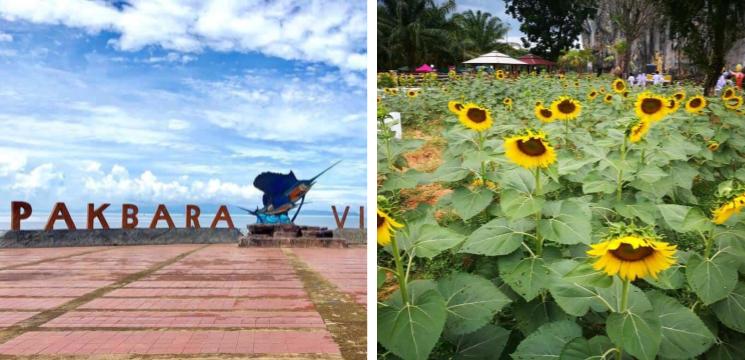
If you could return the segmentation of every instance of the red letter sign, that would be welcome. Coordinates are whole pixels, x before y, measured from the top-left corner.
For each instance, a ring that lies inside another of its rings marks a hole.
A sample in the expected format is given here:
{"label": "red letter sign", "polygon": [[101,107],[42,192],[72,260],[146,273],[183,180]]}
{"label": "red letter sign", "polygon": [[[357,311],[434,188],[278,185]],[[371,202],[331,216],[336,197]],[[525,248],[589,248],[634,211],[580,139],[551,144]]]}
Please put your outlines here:
{"label": "red letter sign", "polygon": [[157,208],[149,227],[151,229],[155,229],[157,225],[158,221],[162,220],[166,221],[170,229],[174,229],[175,225],[173,221],[168,212],[167,208],[163,204],[159,204]]}
{"label": "red letter sign", "polygon": [[20,226],[21,220],[26,219],[30,217],[32,213],[32,208],[30,204],[26,202],[20,201],[12,201],[11,204],[11,231],[20,231]]}
{"label": "red letter sign", "polygon": [[186,205],[186,223],[185,228],[193,228],[200,229],[199,217],[201,212],[199,207],[195,205]]}
{"label": "red letter sign", "polygon": [[217,227],[217,223],[220,221],[226,221],[228,226],[228,228],[233,229],[234,225],[231,217],[226,206],[225,205],[221,205],[216,214],[215,217],[212,222],[210,228],[214,229]]}
{"label": "red letter sign", "polygon": [[[138,224],[138,220],[137,216],[138,212],[138,206],[131,204],[122,204],[122,218],[121,223],[122,229],[134,229]],[[130,219],[133,222],[129,222]]]}
{"label": "red letter sign", "polygon": [[103,211],[111,205],[107,203],[102,204],[98,209],[94,209],[94,203],[89,203],[87,209],[87,230],[93,230],[93,226],[94,218],[98,218],[99,221],[102,227],[102,229],[107,230],[109,229],[109,225],[106,220],[104,216]]}
{"label": "red letter sign", "polygon": [[68,230],[76,230],[75,225],[65,204],[61,202],[58,202],[52,211],[45,227],[45,231],[51,231],[54,229],[54,225],[57,220],[64,220]]}

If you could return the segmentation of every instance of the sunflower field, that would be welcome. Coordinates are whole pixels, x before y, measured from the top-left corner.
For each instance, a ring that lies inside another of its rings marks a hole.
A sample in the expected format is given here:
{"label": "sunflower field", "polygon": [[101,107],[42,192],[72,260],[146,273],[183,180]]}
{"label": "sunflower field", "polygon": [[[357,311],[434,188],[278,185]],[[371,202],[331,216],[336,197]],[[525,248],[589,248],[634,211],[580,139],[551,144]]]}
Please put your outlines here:
{"label": "sunflower field", "polygon": [[[494,75],[452,76],[446,81],[430,81],[416,88],[389,86],[378,90],[378,354],[385,359],[690,359],[745,359],[745,217],[739,213],[745,206],[745,116],[742,93],[729,87],[713,98],[703,96],[699,87],[691,84],[638,88],[608,77],[525,75],[516,78],[504,73]],[[401,112],[404,138],[396,138],[385,119],[390,112]]]}

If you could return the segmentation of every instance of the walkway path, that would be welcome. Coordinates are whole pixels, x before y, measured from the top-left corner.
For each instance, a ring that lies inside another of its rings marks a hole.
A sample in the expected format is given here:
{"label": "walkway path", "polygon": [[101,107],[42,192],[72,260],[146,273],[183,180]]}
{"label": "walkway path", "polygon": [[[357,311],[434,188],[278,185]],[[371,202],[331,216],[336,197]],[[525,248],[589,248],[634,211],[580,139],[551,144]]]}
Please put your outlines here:
{"label": "walkway path", "polygon": [[0,355],[28,356],[33,355],[85,357],[104,354],[118,354],[117,358],[149,356],[213,356],[222,358],[236,355],[365,359],[365,249],[303,249],[241,248],[231,245],[155,245],[151,246],[39,249],[0,249]]}

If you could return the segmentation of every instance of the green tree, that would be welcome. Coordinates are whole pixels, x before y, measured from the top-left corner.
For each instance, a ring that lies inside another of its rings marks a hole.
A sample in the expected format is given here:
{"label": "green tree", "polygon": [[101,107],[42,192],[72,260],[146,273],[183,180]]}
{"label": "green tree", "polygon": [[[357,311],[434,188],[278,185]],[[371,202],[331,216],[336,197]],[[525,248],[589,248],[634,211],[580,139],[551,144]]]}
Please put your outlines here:
{"label": "green tree", "polygon": [[493,16],[489,12],[485,12],[468,10],[460,14],[456,14],[453,19],[458,28],[464,44],[465,56],[469,57],[473,57],[495,50],[499,43],[499,40],[507,34],[509,27],[502,22],[499,18]]}
{"label": "green tree", "polygon": [[591,49],[587,49],[581,50],[573,49],[568,51],[558,59],[558,63],[565,66],[569,66],[574,68],[578,72],[582,72],[586,69],[586,65],[593,60],[593,55]]}
{"label": "green tree", "polygon": [[705,74],[704,83],[705,94],[709,95],[713,92],[717,79],[725,65],[724,57],[737,40],[745,36],[745,6],[741,0],[689,0],[685,1],[669,0],[664,0],[662,10],[670,22],[670,35],[672,39],[678,41],[687,57]]}
{"label": "green tree", "polygon": [[618,48],[620,59],[619,64],[623,73],[627,73],[630,65],[631,53],[634,43],[652,24],[656,23],[662,25],[661,19],[659,15],[659,3],[654,0],[614,0],[606,2],[608,6],[607,10],[613,23],[623,36],[625,41],[623,46]]}
{"label": "green tree", "polygon": [[404,65],[413,68],[424,62],[434,62],[433,57],[441,57],[442,53],[447,51],[450,42],[449,31],[452,27],[451,23],[447,17],[455,8],[455,0],[448,0],[439,5],[433,0],[383,0],[378,2],[378,22],[377,26],[378,38],[378,63],[389,68]]}
{"label": "green tree", "polygon": [[589,18],[594,18],[597,10],[595,0],[577,0],[573,1],[559,0],[505,0],[507,12],[514,18],[521,22],[520,30],[528,36],[521,39],[526,47],[533,43],[531,52],[551,60],[556,60],[563,51],[574,47],[582,31],[583,22]]}

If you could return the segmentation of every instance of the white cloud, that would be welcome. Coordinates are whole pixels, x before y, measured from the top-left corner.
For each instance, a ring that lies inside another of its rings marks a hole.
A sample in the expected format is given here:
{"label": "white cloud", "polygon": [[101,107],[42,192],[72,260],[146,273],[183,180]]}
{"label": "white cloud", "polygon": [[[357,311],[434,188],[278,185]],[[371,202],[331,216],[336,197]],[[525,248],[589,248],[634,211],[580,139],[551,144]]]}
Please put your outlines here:
{"label": "white cloud", "polygon": [[144,62],[149,63],[159,63],[166,62],[171,63],[178,62],[182,64],[185,64],[190,62],[196,60],[196,57],[188,55],[184,55],[174,52],[169,52],[167,55],[158,57],[159,56],[152,56],[144,60]]}
{"label": "white cloud", "polygon": [[52,182],[64,180],[61,172],[57,172],[51,163],[45,163],[35,168],[28,173],[16,173],[15,178],[15,183],[11,185],[11,189],[24,191],[27,192],[31,192],[38,189],[47,189]]}
{"label": "white cloud", "polygon": [[177,119],[170,119],[168,122],[168,128],[172,130],[183,130],[189,128],[190,124],[189,122],[183,120]]}
{"label": "white cloud", "polygon": [[13,37],[11,34],[0,32],[0,42],[12,42],[14,38]]}
{"label": "white cloud", "polygon": [[83,182],[85,190],[90,194],[100,195],[105,194],[108,198],[133,199],[154,202],[171,201],[175,202],[192,201],[223,201],[227,199],[236,200],[248,200],[255,201],[261,193],[251,185],[242,185],[213,178],[206,181],[196,180],[187,184],[188,178],[184,176],[178,180],[168,181],[160,181],[152,171],[146,170],[136,177],[132,177],[127,169],[119,165],[114,165],[109,173],[99,177],[86,177]]}
{"label": "white cloud", "polygon": [[0,176],[7,176],[16,172],[24,168],[27,162],[27,156],[23,153],[19,152],[15,150],[7,149],[0,149]]}
{"label": "white cloud", "polygon": [[326,0],[303,1],[297,0],[284,0],[268,2],[258,0],[248,1],[212,0],[208,1],[138,0],[130,1],[131,5],[119,10],[103,1],[75,0],[62,0],[51,2],[43,0],[0,0],[0,15],[9,20],[21,19],[37,23],[60,24],[93,32],[104,30],[117,32],[121,35],[116,39],[112,39],[111,44],[120,50],[135,51],[150,45],[158,45],[165,49],[181,52],[198,52],[206,48],[222,51],[254,51],[287,59],[326,63],[346,69],[363,70],[366,66],[366,54],[364,50],[366,33],[366,3],[358,1]]}

